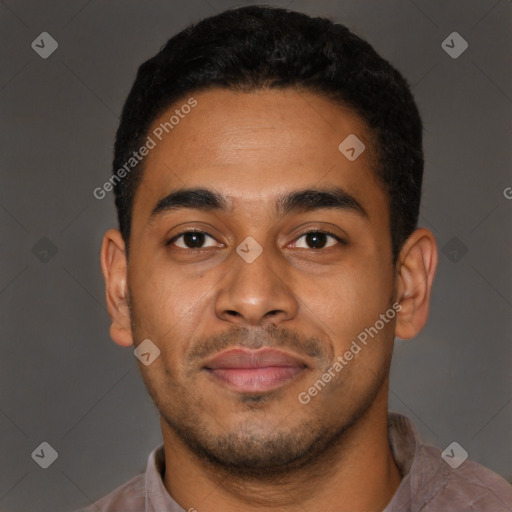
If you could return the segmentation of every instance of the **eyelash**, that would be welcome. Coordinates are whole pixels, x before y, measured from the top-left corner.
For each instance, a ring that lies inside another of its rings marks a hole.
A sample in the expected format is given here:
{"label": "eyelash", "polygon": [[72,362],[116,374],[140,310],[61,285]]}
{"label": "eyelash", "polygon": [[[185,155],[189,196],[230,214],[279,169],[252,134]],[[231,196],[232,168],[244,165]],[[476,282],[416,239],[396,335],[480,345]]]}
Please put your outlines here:
{"label": "eyelash", "polygon": [[[310,233],[318,233],[327,235],[332,237],[338,241],[342,246],[347,246],[347,241],[341,238],[337,235],[329,231],[320,230],[316,229],[312,229],[303,233],[295,239],[295,241],[301,238]],[[215,237],[206,232],[199,230],[195,230],[186,230],[179,233],[169,240],[167,241],[165,245],[168,246],[172,245],[180,237],[189,233],[195,233],[202,234],[206,235],[215,240]],[[205,248],[186,248],[188,249],[181,248],[177,248],[183,251],[196,252],[203,249]],[[319,251],[332,248],[332,246],[325,248],[317,249],[311,248],[310,250],[318,252]]]}

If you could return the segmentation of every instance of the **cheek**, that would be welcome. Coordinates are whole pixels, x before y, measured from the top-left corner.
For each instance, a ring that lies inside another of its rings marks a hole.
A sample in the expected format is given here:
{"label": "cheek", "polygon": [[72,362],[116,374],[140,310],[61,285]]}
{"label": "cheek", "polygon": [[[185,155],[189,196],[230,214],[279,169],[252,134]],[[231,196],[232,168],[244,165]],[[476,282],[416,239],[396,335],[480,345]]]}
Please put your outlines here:
{"label": "cheek", "polygon": [[[391,290],[391,279],[383,270],[369,264],[362,266],[358,265],[329,284],[322,299],[328,312],[324,317],[330,328],[328,334],[332,340],[335,355],[334,362],[340,356],[342,357],[340,374],[344,375],[339,381],[357,395],[366,386],[370,386],[376,375],[380,375],[388,360],[393,347],[394,331],[394,309],[389,315]],[[385,321],[381,320],[381,315],[385,316]],[[358,378],[348,378],[352,375]]]}
{"label": "cheek", "polygon": [[392,288],[392,280],[389,273],[371,261],[348,264],[338,272],[334,273],[320,283],[312,299],[315,311],[321,313],[321,317],[339,340],[346,340],[358,334],[363,329],[372,325],[379,319],[379,315],[387,310]]}
{"label": "cheek", "polygon": [[136,272],[132,271],[130,278],[130,292],[132,296],[132,307],[138,334],[151,338],[160,339],[173,332],[173,327],[178,324],[180,318],[186,317],[187,312],[193,305],[193,298],[190,288],[180,286],[176,279],[167,272],[151,265],[145,265]]}
{"label": "cheek", "polygon": [[160,323],[168,323],[173,320],[186,317],[188,311],[193,310],[211,286],[202,278],[202,274],[198,273],[193,276],[187,275],[178,266],[173,265],[161,258],[155,258],[132,266],[138,269],[131,274],[131,288],[138,303],[144,310],[144,312],[156,325]]}
{"label": "cheek", "polygon": [[215,289],[215,282],[220,279],[211,273],[205,273],[194,276],[187,275],[177,269],[166,266],[153,266],[150,272],[146,272],[135,281],[138,287],[133,292],[137,306],[134,310],[137,328],[137,336],[142,339],[147,337],[155,341],[160,349],[167,368],[175,375],[181,374],[186,352],[190,345],[200,334],[209,331],[204,325],[211,316],[212,306],[211,302]]}

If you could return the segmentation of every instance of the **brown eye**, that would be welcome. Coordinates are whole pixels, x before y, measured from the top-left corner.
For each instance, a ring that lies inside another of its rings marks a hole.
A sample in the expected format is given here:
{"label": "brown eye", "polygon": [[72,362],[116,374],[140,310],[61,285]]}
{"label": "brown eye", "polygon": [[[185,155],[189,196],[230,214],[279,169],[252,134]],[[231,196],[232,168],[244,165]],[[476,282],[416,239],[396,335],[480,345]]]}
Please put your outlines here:
{"label": "brown eye", "polygon": [[[317,250],[322,249],[334,246],[338,242],[345,246],[346,242],[344,240],[337,236],[332,233],[323,231],[310,231],[305,233],[300,237],[297,240],[304,238],[306,245],[298,248],[312,249]],[[327,245],[329,238],[333,239],[333,241]]]}
{"label": "brown eye", "polygon": [[[199,231],[185,231],[177,235],[168,241],[166,245],[170,245],[174,244],[178,247],[185,249],[201,249],[207,247],[214,247],[215,243],[209,246],[203,246],[207,238],[210,238],[213,242],[215,239],[205,232]],[[179,244],[175,242],[178,240],[182,238],[183,239]]]}

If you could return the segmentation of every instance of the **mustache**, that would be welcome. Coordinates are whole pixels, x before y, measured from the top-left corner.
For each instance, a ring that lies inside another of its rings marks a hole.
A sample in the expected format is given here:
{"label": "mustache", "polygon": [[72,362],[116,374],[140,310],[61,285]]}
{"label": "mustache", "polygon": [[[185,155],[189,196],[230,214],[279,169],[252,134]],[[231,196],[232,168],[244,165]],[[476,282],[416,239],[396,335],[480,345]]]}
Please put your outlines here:
{"label": "mustache", "polygon": [[334,356],[332,345],[316,337],[305,337],[291,330],[276,326],[268,323],[265,327],[251,328],[240,326],[234,326],[230,330],[201,339],[196,343],[192,343],[186,357],[188,361],[202,360],[230,348],[239,347],[256,350],[262,347],[288,349],[300,355],[306,355],[311,358],[318,358],[325,363],[329,362]]}

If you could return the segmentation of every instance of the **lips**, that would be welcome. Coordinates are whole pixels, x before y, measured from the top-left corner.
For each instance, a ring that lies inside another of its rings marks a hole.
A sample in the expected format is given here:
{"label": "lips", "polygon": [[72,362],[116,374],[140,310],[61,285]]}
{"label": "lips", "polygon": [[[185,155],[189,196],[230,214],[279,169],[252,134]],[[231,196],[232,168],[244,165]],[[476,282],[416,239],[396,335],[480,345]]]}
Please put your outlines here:
{"label": "lips", "polygon": [[293,379],[307,368],[306,363],[297,356],[273,349],[266,348],[255,351],[243,349],[232,349],[219,354],[206,363],[204,369],[218,382],[240,392],[261,392],[270,390],[283,385]]}

